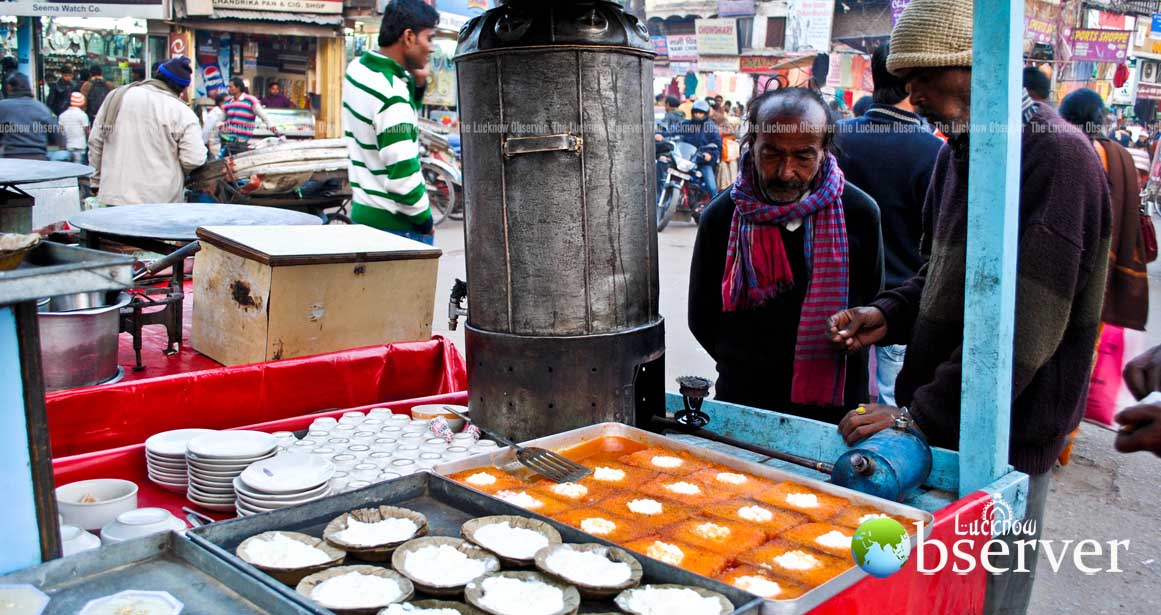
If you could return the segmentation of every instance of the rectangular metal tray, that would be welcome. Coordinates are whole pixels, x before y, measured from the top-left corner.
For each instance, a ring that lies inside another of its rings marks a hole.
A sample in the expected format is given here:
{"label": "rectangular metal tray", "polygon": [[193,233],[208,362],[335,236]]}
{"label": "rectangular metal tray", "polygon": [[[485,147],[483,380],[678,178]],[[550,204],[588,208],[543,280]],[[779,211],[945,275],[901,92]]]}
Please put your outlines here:
{"label": "rectangular metal tray", "polygon": [[[836,495],[857,504],[871,506],[893,515],[924,521],[923,538],[930,536],[934,516],[929,512],[779,469],[752,462],[724,453],[700,447],[624,424],[609,422],[569,431],[522,443],[526,446],[535,446],[557,451],[572,448],[586,442],[605,437],[620,437],[647,445],[687,452],[699,458],[775,481],[793,481],[825,493]],[[797,615],[808,612],[844,591],[868,575],[853,563],[851,568],[829,581],[793,600],[764,601],[762,611],[763,615]],[[531,472],[519,464],[512,449],[504,448],[491,453],[469,457],[436,466],[432,471],[445,476],[467,470],[495,466],[517,475],[526,475]]]}
{"label": "rectangular metal tray", "polygon": [[[429,535],[459,537],[461,524],[473,518],[492,515],[519,515],[544,520],[558,529],[567,543],[608,543],[571,527],[499,500],[432,473],[421,472],[307,504],[263,514],[206,525],[189,531],[188,535],[199,546],[273,586],[286,587],[268,575],[244,562],[235,555],[235,549],[245,539],[262,532],[276,530],[295,531],[318,537],[329,522],[348,511],[385,504],[403,507],[422,513],[428,518]],[[673,583],[703,587],[724,594],[736,607],[735,614],[758,613],[761,599],[738,589],[647,558],[640,558],[644,571],[643,583]],[[582,603],[581,613],[617,612],[615,605],[610,601]],[[326,614],[332,613],[300,597],[301,603],[315,613]],[[389,567],[388,563],[372,564]],[[418,593],[416,599],[426,597]]]}
{"label": "rectangular metal tray", "polygon": [[184,613],[275,614],[307,614],[313,612],[301,606],[285,588],[274,589],[219,558],[194,545],[190,540],[176,533],[170,532],[112,545],[45,563],[39,566],[1,577],[0,584],[33,584],[51,597],[45,615],[71,615],[80,611],[89,600],[128,590],[166,591],[184,603]]}

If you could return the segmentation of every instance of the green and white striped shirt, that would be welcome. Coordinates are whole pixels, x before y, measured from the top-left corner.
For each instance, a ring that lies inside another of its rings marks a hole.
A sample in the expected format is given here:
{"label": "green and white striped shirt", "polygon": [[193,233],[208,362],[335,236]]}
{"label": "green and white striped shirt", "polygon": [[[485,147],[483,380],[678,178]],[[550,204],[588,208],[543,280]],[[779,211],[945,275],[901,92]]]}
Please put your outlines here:
{"label": "green and white striped shirt", "polygon": [[349,152],[349,178],[353,193],[352,218],[354,222],[392,231],[414,231],[430,224],[431,214],[419,161],[417,102],[412,78],[399,63],[377,52],[367,51],[348,65],[343,86],[343,124]]}

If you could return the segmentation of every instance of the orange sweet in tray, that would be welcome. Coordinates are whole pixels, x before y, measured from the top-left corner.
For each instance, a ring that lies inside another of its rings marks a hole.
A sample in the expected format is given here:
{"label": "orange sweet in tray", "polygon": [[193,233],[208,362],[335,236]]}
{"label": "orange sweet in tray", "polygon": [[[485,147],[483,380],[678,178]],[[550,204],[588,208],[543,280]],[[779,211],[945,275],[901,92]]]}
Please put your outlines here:
{"label": "orange sweet in tray", "polygon": [[731,468],[715,466],[690,475],[690,478],[710,486],[719,491],[737,496],[743,496],[750,497],[773,488],[776,484]]}
{"label": "orange sweet in tray", "polygon": [[685,476],[710,467],[710,463],[697,459],[688,453],[656,447],[642,450],[620,458],[620,461],[626,464],[670,475]]}
{"label": "orange sweet in tray", "polygon": [[635,489],[657,477],[657,473],[637,467],[616,462],[594,462],[585,464],[587,468],[593,469],[593,473],[581,480],[580,484],[591,485],[599,485],[613,488],[630,490]]}
{"label": "orange sweet in tray", "polygon": [[650,533],[652,529],[601,509],[593,508],[585,508],[563,511],[552,516],[556,520],[598,537],[618,544],[626,542]]}
{"label": "orange sweet in tray", "polygon": [[788,541],[821,551],[839,558],[851,558],[851,541],[854,531],[849,528],[826,523],[810,523],[793,528],[783,533],[782,538]]}
{"label": "orange sweet in tray", "polygon": [[614,489],[599,484],[578,482],[572,483],[558,483],[545,479],[537,482],[529,489],[529,493],[534,495],[541,494],[553,499],[575,505],[588,505],[612,495]]}
{"label": "orange sweet in tray", "polygon": [[787,481],[780,483],[771,489],[756,495],[754,499],[771,505],[805,514],[815,521],[824,521],[832,517],[849,504],[847,500],[795,483]]}
{"label": "orange sweet in tray", "polygon": [[527,489],[512,489],[498,491],[492,495],[497,498],[535,513],[547,516],[551,516],[569,509],[573,506],[539,493],[533,492]]}
{"label": "orange sweet in tray", "polygon": [[854,565],[853,558],[840,559],[806,547],[783,540],[774,540],[754,550],[739,556],[738,561],[768,569],[774,576],[783,577],[802,584],[810,588],[816,587],[833,578]]}
{"label": "orange sweet in tray", "polygon": [[524,482],[495,467],[483,467],[464,471],[450,475],[448,478],[457,482],[486,493],[493,494],[502,490],[520,489],[528,486]]}
{"label": "orange sweet in tray", "polygon": [[674,540],[709,550],[727,556],[734,556],[740,553],[749,551],[765,543],[767,539],[764,532],[741,523],[715,517],[697,517],[662,530],[661,534]]}
{"label": "orange sweet in tray", "polygon": [[597,503],[597,507],[627,519],[653,531],[686,520],[694,515],[694,511],[686,506],[673,501],[636,493],[622,493]]}
{"label": "orange sweet in tray", "polygon": [[912,536],[916,534],[916,520],[896,515],[888,515],[873,507],[867,506],[852,506],[841,511],[828,522],[855,530],[864,522],[875,518],[888,517],[893,518],[903,525]]}
{"label": "orange sweet in tray", "polygon": [[709,486],[692,480],[688,477],[661,475],[656,479],[640,487],[639,492],[648,495],[671,500],[684,504],[698,507],[723,500],[732,496],[732,494],[716,490]]}
{"label": "orange sweet in tray", "polygon": [[748,565],[744,565],[730,569],[715,578],[718,580],[768,600],[791,600],[799,597],[806,592],[806,588],[793,582],[772,575],[769,570]]}
{"label": "orange sweet in tray", "polygon": [[628,542],[622,546],[646,556],[684,569],[704,576],[713,577],[724,569],[728,562],[726,557],[706,550],[655,535],[649,537]]}
{"label": "orange sweet in tray", "polygon": [[763,531],[769,540],[774,538],[789,528],[809,522],[810,518],[805,515],[748,499],[736,499],[712,505],[704,508],[703,512],[712,516],[742,523],[749,527]]}

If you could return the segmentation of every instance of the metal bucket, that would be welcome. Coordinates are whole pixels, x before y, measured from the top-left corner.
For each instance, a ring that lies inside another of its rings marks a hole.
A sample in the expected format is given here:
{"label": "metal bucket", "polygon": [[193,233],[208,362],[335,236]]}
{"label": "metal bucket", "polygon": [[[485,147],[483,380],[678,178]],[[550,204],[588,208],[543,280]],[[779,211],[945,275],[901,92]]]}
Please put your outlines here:
{"label": "metal bucket", "polygon": [[[117,360],[120,309],[130,303],[130,296],[122,292],[113,303],[84,309],[65,311],[43,311],[38,314],[42,365],[46,390],[50,391],[99,384],[115,378],[119,372]],[[74,305],[93,299],[89,297],[84,299],[68,299],[62,305]],[[104,293],[83,293],[83,295],[99,295],[98,303],[106,303]],[[50,305],[56,309],[56,297]]]}

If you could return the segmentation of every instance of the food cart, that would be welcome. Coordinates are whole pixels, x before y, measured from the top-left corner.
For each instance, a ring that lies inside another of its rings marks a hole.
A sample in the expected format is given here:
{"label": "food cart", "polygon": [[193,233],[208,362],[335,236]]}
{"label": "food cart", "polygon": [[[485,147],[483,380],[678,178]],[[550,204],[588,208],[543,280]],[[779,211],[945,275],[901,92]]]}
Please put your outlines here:
{"label": "food cart", "polygon": [[[962,434],[959,451],[932,450],[931,473],[904,502],[934,516],[930,539],[953,539],[960,516],[975,520],[986,514],[997,494],[1012,506],[1014,518],[1022,517],[1028,478],[1007,465],[1015,279],[1016,221],[1019,184],[1019,133],[997,130],[973,135],[969,230],[965,331]],[[532,406],[559,394],[528,374],[552,353],[563,375],[570,388],[562,392],[588,424],[599,422],[602,413],[644,426],[664,424],[660,415],[688,409],[689,397],[670,392],[659,399],[651,395],[665,370],[655,337],[661,325],[654,304],[646,305],[635,322],[618,322],[606,327],[598,314],[582,311],[582,332],[555,331],[534,326],[520,331],[512,316],[519,311],[510,294],[513,266],[522,266],[518,250],[496,251],[494,244],[474,247],[493,252],[471,258],[473,246],[469,240],[469,269],[491,262],[508,263],[506,286],[470,288],[473,313],[469,321],[468,374],[473,417],[512,434],[527,428],[554,435],[576,426],[558,418],[574,407]],[[368,504],[411,501],[431,494],[492,512],[517,513],[511,505],[458,492],[436,476],[421,473],[315,503],[206,527],[189,540],[218,560],[229,559],[242,534],[273,526],[322,529],[318,521],[337,511]],[[981,612],[986,576],[981,568],[967,574],[919,574],[914,555],[903,570],[887,579],[861,578],[815,607],[811,613],[882,613]],[[1020,49],[1023,4],[1004,0],[975,11],[974,122],[1018,125]],[[753,449],[824,462],[837,459],[848,450],[832,425],[754,408],[705,400],[700,410],[709,416],[708,431]],[[41,543],[11,550],[10,570],[29,565],[31,558],[56,556],[51,481],[35,472],[20,474],[27,465],[6,460],[5,472],[34,487],[39,498],[25,497],[0,517],[8,528],[29,528]],[[57,482],[118,472],[141,474],[144,465],[139,444],[56,461]],[[580,140],[564,137],[511,142],[501,147],[518,166],[530,154],[549,152],[565,161],[582,150]],[[578,22],[604,32],[613,17],[625,28],[630,42],[642,36],[639,24],[608,8],[584,6]],[[492,302],[507,303],[506,334],[496,335],[480,325],[493,316],[479,311]],[[525,232],[524,241],[536,239],[535,228],[509,226],[507,216],[521,205],[502,194],[503,234]],[[468,212],[489,196],[487,188],[473,195],[481,170],[466,166]],[[809,479],[819,475],[762,454],[748,458]],[[619,381],[623,371],[608,375],[585,361],[598,355],[605,364],[630,365],[628,382]],[[314,417],[304,416],[255,426],[261,430],[302,428]],[[526,33],[530,23],[508,20],[494,32],[518,37]],[[264,581],[263,587],[279,597],[314,608],[279,585]],[[731,593],[738,612],[754,611],[757,602]],[[262,573],[242,562],[230,570],[243,570],[246,584]],[[597,207],[600,189],[579,194],[586,207]],[[652,182],[646,181],[638,202],[647,208],[652,201]],[[646,559],[655,579],[674,572]],[[976,536],[964,550],[977,554],[987,537]],[[654,249],[641,255],[647,273],[649,258],[656,255],[656,233],[649,233]],[[656,283],[655,276],[639,291],[647,303]],[[437,398],[442,404],[469,400],[468,394]],[[699,444],[732,452],[740,451],[698,439]],[[583,300],[603,298],[586,285]],[[648,232],[652,216],[642,208],[642,223]],[[586,144],[600,143],[601,135],[584,134]],[[405,414],[411,402],[387,405]],[[5,348],[15,356],[16,341],[8,338]],[[680,576],[678,580],[697,585],[701,579]],[[570,540],[595,540],[573,533]],[[166,507],[177,505],[177,500],[157,502]],[[482,144],[466,139],[465,149]],[[731,591],[711,582],[709,588]],[[16,580],[33,580],[29,572]]]}

